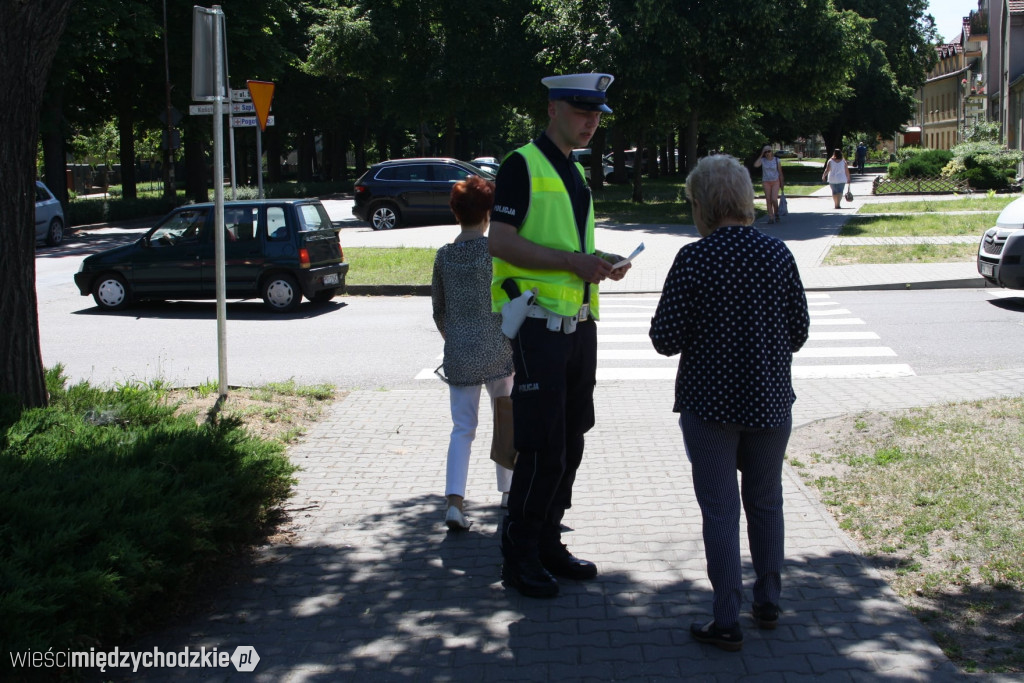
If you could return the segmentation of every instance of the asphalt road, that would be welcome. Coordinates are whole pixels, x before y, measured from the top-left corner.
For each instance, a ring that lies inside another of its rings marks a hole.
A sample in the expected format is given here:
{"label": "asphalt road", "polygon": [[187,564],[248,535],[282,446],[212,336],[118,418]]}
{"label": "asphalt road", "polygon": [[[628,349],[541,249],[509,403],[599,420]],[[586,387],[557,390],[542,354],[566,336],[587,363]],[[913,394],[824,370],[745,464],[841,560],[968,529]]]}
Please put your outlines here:
{"label": "asphalt road", "polygon": [[[1024,299],[1009,291],[964,289],[879,292],[834,292],[811,301],[815,322],[807,358],[797,358],[794,367],[816,376],[883,376],[897,368],[917,374],[978,371],[1019,366],[1016,350],[1024,344]],[[323,308],[304,303],[295,314],[279,315],[266,310],[259,300],[228,302],[228,382],[236,386],[292,379],[302,383],[329,382],[341,388],[402,388],[433,380],[432,371],[440,362],[443,344],[433,325],[429,298],[342,296]],[[127,237],[100,232],[75,237],[63,246],[37,251],[37,286],[43,359],[46,365],[63,364],[70,378],[108,385],[160,378],[180,387],[195,385],[218,378],[215,302],[170,302],[139,305],[120,313],[100,313],[90,297],[80,296],[71,279],[84,255]],[[599,376],[626,381],[671,378],[676,360],[654,357],[644,335],[658,295],[607,296]],[[453,225],[409,230],[412,235],[441,230],[458,230]],[[357,236],[358,225],[342,231]],[[854,341],[841,340],[855,330]]]}

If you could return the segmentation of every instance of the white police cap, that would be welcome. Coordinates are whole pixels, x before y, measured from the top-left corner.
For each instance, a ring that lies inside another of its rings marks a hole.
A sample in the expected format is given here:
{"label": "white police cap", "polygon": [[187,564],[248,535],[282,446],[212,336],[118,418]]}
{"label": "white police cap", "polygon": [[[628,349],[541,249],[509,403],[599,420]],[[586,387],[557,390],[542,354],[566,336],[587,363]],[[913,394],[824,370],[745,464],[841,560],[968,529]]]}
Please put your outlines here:
{"label": "white police cap", "polygon": [[613,75],[600,73],[586,73],[545,77],[542,82],[549,90],[549,100],[563,100],[580,109],[609,113],[613,111],[607,106],[606,91],[614,79]]}

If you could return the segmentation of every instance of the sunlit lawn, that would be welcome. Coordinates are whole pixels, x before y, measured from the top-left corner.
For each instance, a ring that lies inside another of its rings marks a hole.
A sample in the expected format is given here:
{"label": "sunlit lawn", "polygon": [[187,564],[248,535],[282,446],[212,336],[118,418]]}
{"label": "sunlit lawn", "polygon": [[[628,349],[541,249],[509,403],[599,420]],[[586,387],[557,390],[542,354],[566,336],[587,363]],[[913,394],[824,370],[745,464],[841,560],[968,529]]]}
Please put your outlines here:
{"label": "sunlit lawn", "polygon": [[858,213],[863,214],[892,213],[922,213],[956,211],[999,211],[1022,195],[1002,195],[977,197],[965,195],[951,195],[950,199],[934,199],[887,203],[876,203],[868,204],[860,208]]}
{"label": "sunlit lawn", "polygon": [[923,244],[852,246],[837,245],[830,248],[823,265],[927,263],[943,263],[973,261],[979,248],[975,242],[970,244]]}
{"label": "sunlit lawn", "polygon": [[980,236],[983,231],[993,225],[998,213],[979,213],[975,214],[914,214],[902,216],[856,216],[847,221],[840,231],[839,237],[883,237],[906,236],[959,236],[963,235]]}

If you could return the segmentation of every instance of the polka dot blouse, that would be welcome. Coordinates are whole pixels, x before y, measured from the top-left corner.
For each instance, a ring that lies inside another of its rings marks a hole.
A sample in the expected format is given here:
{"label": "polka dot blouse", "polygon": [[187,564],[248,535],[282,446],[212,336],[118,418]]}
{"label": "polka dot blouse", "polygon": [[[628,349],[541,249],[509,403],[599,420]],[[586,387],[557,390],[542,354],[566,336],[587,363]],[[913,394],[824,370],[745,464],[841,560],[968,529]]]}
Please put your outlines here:
{"label": "polka dot blouse", "polygon": [[681,354],[676,381],[674,411],[688,410],[709,421],[737,424],[758,428],[778,426],[788,418],[795,398],[791,378],[792,354],[800,349],[808,337],[809,317],[806,299],[794,257],[783,242],[750,226],[720,227],[710,235],[680,248],[665,282],[649,334],[654,347],[663,356]]}

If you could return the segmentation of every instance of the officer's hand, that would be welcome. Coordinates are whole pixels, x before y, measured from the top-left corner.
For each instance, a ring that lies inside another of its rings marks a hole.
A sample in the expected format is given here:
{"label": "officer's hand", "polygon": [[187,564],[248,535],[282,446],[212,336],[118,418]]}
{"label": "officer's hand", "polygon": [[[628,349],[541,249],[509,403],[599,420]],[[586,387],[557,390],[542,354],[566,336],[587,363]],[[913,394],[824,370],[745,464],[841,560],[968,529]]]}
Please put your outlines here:
{"label": "officer's hand", "polygon": [[625,276],[627,271],[631,268],[632,264],[628,262],[626,265],[619,268],[613,269],[609,275],[609,278],[614,281],[619,281]]}
{"label": "officer's hand", "polygon": [[[608,277],[615,281],[621,280],[629,269],[631,267],[631,263],[627,263],[626,265],[612,270]],[[624,260],[624,257],[612,253],[604,252],[601,257],[609,263],[613,265]]]}
{"label": "officer's hand", "polygon": [[597,256],[579,253],[570,254],[570,268],[575,274],[585,281],[596,284],[611,276],[612,272],[612,264]]}

